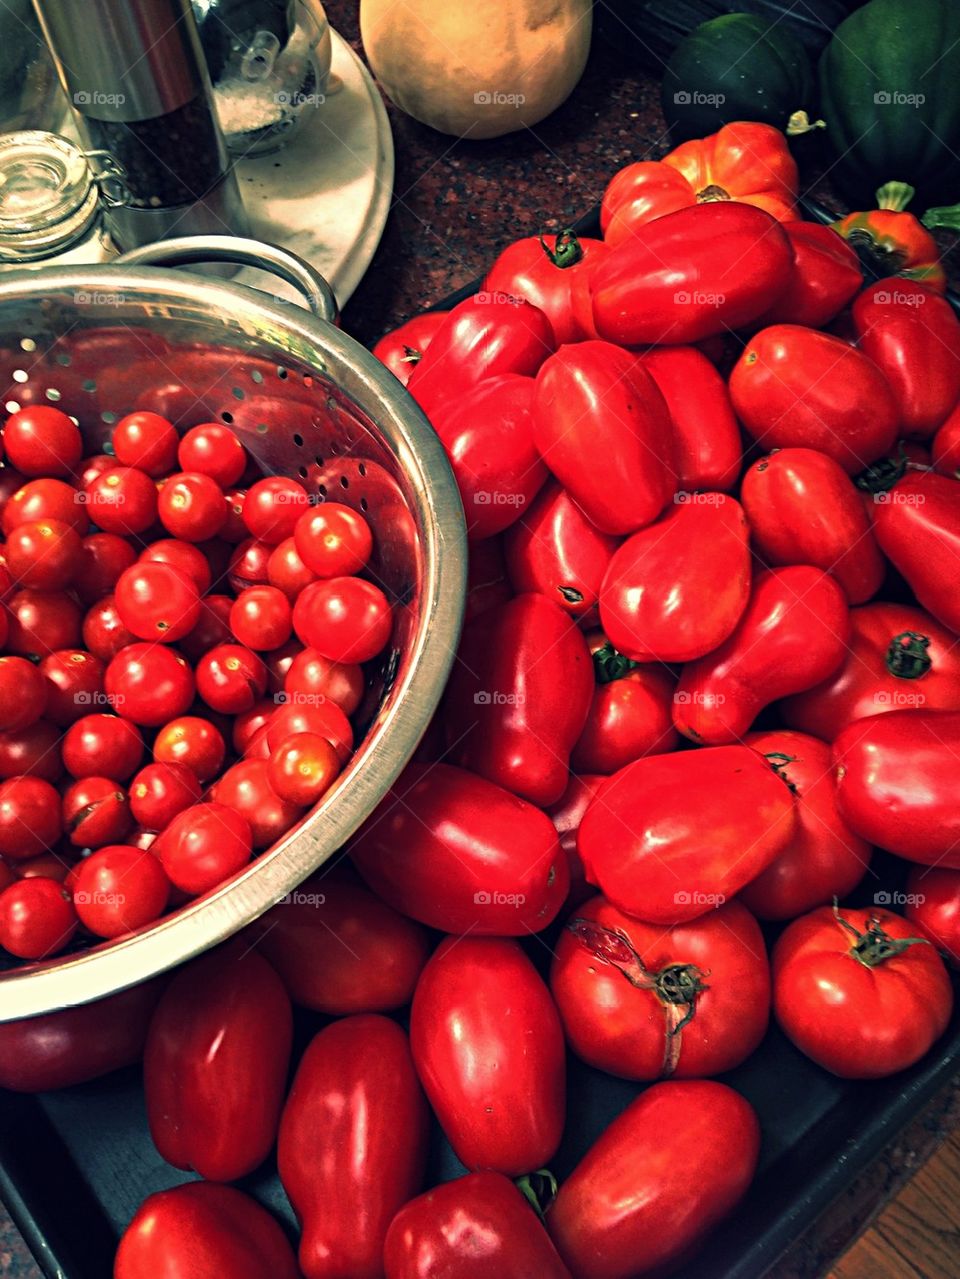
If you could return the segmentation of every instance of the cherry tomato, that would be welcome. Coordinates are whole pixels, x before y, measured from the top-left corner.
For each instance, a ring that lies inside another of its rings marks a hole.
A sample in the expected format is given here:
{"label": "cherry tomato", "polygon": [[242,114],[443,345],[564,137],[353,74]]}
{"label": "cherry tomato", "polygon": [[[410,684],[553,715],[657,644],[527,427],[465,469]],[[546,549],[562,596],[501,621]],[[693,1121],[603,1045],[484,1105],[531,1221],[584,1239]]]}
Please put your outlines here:
{"label": "cherry tomato", "polygon": [[7,642],[8,651],[16,655],[39,658],[58,650],[80,647],[82,616],[80,608],[70,596],[62,592],[41,592],[26,588],[16,592],[6,602],[9,628]]}
{"label": "cherry tomato", "polygon": [[183,764],[169,763],[151,763],[140,770],[132,780],[129,790],[130,809],[136,821],[148,830],[161,831],[183,810],[199,801],[203,789],[196,775]]}
{"label": "cherry tomato", "polygon": [[202,599],[199,618],[195,626],[179,643],[179,647],[191,661],[196,662],[213,648],[221,644],[231,642],[232,634],[229,624],[229,616],[234,600],[228,595],[207,595]]}
{"label": "cherry tomato", "polygon": [[196,716],[185,716],[171,720],[158,730],[153,747],[154,758],[158,763],[179,764],[185,766],[202,782],[207,782],[219,773],[225,757],[226,748],[223,736],[217,727],[207,719]]}
{"label": "cherry tomato", "polygon": [[374,584],[356,577],[336,577],[310,584],[299,596],[293,611],[293,625],[298,637],[304,645],[315,649],[330,660],[343,663],[363,663],[378,655],[389,642],[393,623],[392,609],[384,593]]}
{"label": "cherry tomato", "polygon": [[121,622],[114,595],[110,594],[94,603],[83,618],[82,629],[82,640],[91,653],[106,663],[111,661],[122,649],[135,642],[136,638]]}
{"label": "cherry tomato", "polygon": [[225,493],[225,504],[227,511],[226,520],[219,533],[221,539],[231,544],[243,542],[248,539],[248,531],[243,519],[243,507],[246,495],[246,490],[241,488],[230,488]]}
{"label": "cherry tomato", "polygon": [[120,844],[100,848],[80,863],[73,894],[74,906],[81,921],[88,930],[98,937],[115,938],[136,930],[157,919],[166,907],[170,891],[170,882],[161,864],[152,852]]}
{"label": "cherry tomato", "polygon": [[294,537],[288,537],[271,549],[267,564],[267,577],[270,585],[281,590],[292,603],[302,589],[316,579],[316,574],[305,565],[299,554]]}
{"label": "cherry tomato", "polygon": [[238,593],[252,586],[268,584],[269,564],[273,549],[269,544],[255,539],[247,539],[238,545],[231,555],[228,570],[228,581],[231,588]]}
{"label": "cherry tomato", "polygon": [[334,748],[342,766],[346,764],[352,751],[353,739],[352,727],[345,715],[335,703],[322,699],[313,701],[294,698],[277,707],[266,726],[264,759],[280,748],[281,743],[294,734],[309,733],[325,738]]}
{"label": "cherry tomato", "polygon": [[75,781],[64,791],[62,803],[63,825],[71,843],[78,848],[96,848],[121,842],[131,830],[133,825],[128,797],[124,790],[115,780],[101,776],[92,776]]}
{"label": "cherry tomato", "polygon": [[227,425],[211,422],[197,426],[186,432],[180,440],[177,453],[177,460],[182,471],[206,474],[224,490],[238,482],[244,473],[247,463],[246,451],[236,434]]}
{"label": "cherry tomato", "polygon": [[293,531],[296,549],[305,566],[318,577],[325,578],[354,575],[365,567],[373,551],[373,537],[368,523],[361,514],[342,504],[331,502],[325,502],[299,517]]}
{"label": "cherry tomato", "polygon": [[46,719],[40,719],[25,728],[0,732],[0,778],[28,775],[40,777],[47,781],[56,782],[63,772],[60,745],[60,731]]}
{"label": "cherry tomato", "polygon": [[19,861],[32,857],[56,846],[62,832],[60,797],[52,784],[38,777],[22,776],[8,779],[0,783],[0,855],[12,861]]}
{"label": "cherry tomato", "polygon": [[165,481],[159,495],[157,510],[161,523],[171,536],[190,542],[201,542],[216,536],[226,521],[227,513],[223,492],[215,480],[199,472],[182,472],[171,476]]}
{"label": "cherry tomato", "polygon": [[186,711],[194,697],[194,676],[184,657],[165,646],[147,643],[136,643],[128,646],[112,659],[105,672],[105,689],[119,715],[145,726],[155,727]]}
{"label": "cherry tomato", "polygon": [[4,505],[2,527],[6,536],[21,523],[49,519],[55,519],[71,525],[82,537],[90,526],[83,495],[72,486],[60,480],[46,478],[29,481],[15,490]]}
{"label": "cherry tomato", "polygon": [[363,696],[365,684],[363,672],[359,664],[344,664],[332,661],[312,648],[305,648],[294,656],[283,680],[283,688],[292,702],[310,704],[311,700],[319,701],[328,700],[340,707],[347,716],[352,715],[359,706]]}
{"label": "cherry tomato", "polygon": [[339,774],[341,766],[337,752],[326,738],[314,733],[298,733],[283,739],[270,757],[267,767],[267,780],[273,792],[282,800],[299,807],[309,807],[315,804],[331,786]]}
{"label": "cherry tomato", "polygon": [[907,883],[905,916],[915,925],[919,925],[922,932],[954,965],[960,965],[960,869],[916,866],[911,870]]}
{"label": "cherry tomato", "polygon": [[0,894],[0,946],[20,959],[39,960],[60,952],[70,943],[77,926],[77,917],[68,894],[57,880],[39,876],[19,880]]}
{"label": "cherry tomato", "polygon": [[199,618],[201,603],[196,583],[180,570],[165,563],[141,560],[122,574],[116,585],[115,600],[118,613],[124,626],[140,639],[172,643],[190,633]]}
{"label": "cherry tomato", "polygon": [[232,605],[230,615],[230,626],[238,643],[254,650],[273,650],[282,646],[290,637],[292,629],[292,610],[286,595],[274,586],[254,586],[241,592]]}
{"label": "cherry tomato", "polygon": [[111,440],[116,460],[124,465],[138,468],[153,478],[158,478],[170,472],[176,464],[178,439],[177,431],[170,421],[155,413],[146,411],[139,411],[127,415],[120,419],[113,429]]}
{"label": "cherry tomato", "polygon": [[87,509],[90,517],[101,530],[118,534],[139,534],[147,530],[156,520],[158,509],[157,489],[155,483],[145,472],[133,467],[115,467],[100,474],[86,489]]}
{"label": "cherry tomato", "polygon": [[240,813],[222,803],[211,800],[182,810],[158,837],[152,846],[151,854],[157,856],[172,883],[184,892],[194,896],[208,891],[241,869],[249,862],[252,851],[251,831],[248,822]]}
{"label": "cherry tomato", "polygon": [[227,643],[216,646],[202,657],[196,667],[197,693],[213,710],[228,714],[234,714],[250,709],[263,694],[266,687],[266,671],[262,659],[250,649],[238,644]]}
{"label": "cherry tomato", "polygon": [[670,671],[649,665],[641,666],[618,654],[601,631],[587,637],[593,661],[596,684],[584,727],[571,754],[571,767],[577,772],[609,775],[633,760],[649,754],[669,752],[677,746],[679,738],[672,721],[672,701],[676,682]]}
{"label": "cherry tomato", "polygon": [[137,726],[128,719],[105,713],[94,713],[83,717],[70,726],[63,739],[62,749],[64,766],[73,777],[82,778],[99,774],[122,782],[132,776],[139,766],[143,756],[143,739]]}
{"label": "cherry tomato", "polygon": [[202,550],[194,544],[176,539],[161,539],[152,543],[142,551],[139,557],[140,564],[151,564],[156,563],[171,567],[193,581],[200,596],[204,596],[210,588],[212,577],[210,564]]}
{"label": "cherry tomato", "polygon": [[70,478],[81,460],[83,444],[79,429],[65,413],[58,409],[43,405],[31,405],[18,411],[7,418],[3,430],[3,446],[9,463],[24,475],[34,476]]}
{"label": "cherry tomato", "polygon": [[295,527],[300,517],[309,510],[310,500],[304,487],[295,480],[281,476],[270,476],[258,481],[249,488],[243,506],[243,519],[252,537],[271,546],[276,545],[288,537],[295,535]]}
{"label": "cherry tomato", "polygon": [[7,731],[19,731],[30,727],[44,715],[49,695],[49,689],[43,672],[40,667],[20,656],[1,656],[0,661],[0,729]]}
{"label": "cherry tomato", "polygon": [[301,805],[279,796],[270,785],[268,762],[258,759],[245,759],[229,767],[212,787],[211,796],[218,804],[225,805],[241,815],[248,822],[254,848],[258,850],[272,846],[297,820],[304,810]]}
{"label": "cherry tomato", "polygon": [[600,896],[579,908],[568,921],[555,949],[549,984],[570,1046],[586,1063],[615,1076],[639,1080],[707,1077],[735,1068],[757,1048],[766,1031],[770,1007],[770,976],[763,936],[752,914],[735,900],[695,920],[668,928],[631,919]]}
{"label": "cherry tomato", "polygon": [[797,1048],[833,1074],[850,1079],[878,1079],[907,1068],[922,1057],[946,1028],[953,1005],[952,987],[944,963],[929,940],[918,936],[908,920],[881,909],[839,909],[824,906],[792,922],[780,937],[773,951],[774,1007],[779,1024]]}
{"label": "cherry tomato", "polygon": [[43,520],[19,524],[9,535],[5,546],[6,564],[13,578],[23,587],[47,591],[59,591],[71,585],[78,573],[81,561],[82,543],[80,536],[71,525],[55,520]]}
{"label": "cherry tomato", "polygon": [[121,573],[137,560],[137,552],[128,540],[114,533],[94,533],[83,538],[78,569],[73,584],[82,602],[88,606],[112,593]]}

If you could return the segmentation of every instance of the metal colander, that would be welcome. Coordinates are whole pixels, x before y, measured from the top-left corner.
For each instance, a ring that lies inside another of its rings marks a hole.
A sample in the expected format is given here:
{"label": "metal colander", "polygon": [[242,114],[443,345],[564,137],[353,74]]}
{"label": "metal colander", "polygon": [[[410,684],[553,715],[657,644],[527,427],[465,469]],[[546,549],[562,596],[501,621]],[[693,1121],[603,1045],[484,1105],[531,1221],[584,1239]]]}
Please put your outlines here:
{"label": "metal colander", "polygon": [[[285,837],[221,887],[131,936],[0,974],[0,1022],[98,999],[143,980],[219,943],[269,908],[340,848],[378,803],[411,755],[440,698],[454,654],[463,610],[466,563],[464,522],[458,491],[441,444],[411,397],[365,349],[334,326],[335,302],[325,281],[296,256],[259,242],[213,238],[174,241],[141,249],[107,266],[19,271],[4,277],[0,290],[0,384],[7,413],[27,404],[55,403],[78,420],[90,453],[101,452],[117,419],[135,409],[156,410],[185,430],[202,421],[228,422],[266,472],[296,476],[319,501],[327,497],[362,511],[373,528],[376,549],[371,571],[395,606],[394,634],[358,714],[366,733],[350,765],[317,806]],[[272,271],[302,292],[313,314],[270,295],[216,278],[155,267],[201,261],[235,262]]]}

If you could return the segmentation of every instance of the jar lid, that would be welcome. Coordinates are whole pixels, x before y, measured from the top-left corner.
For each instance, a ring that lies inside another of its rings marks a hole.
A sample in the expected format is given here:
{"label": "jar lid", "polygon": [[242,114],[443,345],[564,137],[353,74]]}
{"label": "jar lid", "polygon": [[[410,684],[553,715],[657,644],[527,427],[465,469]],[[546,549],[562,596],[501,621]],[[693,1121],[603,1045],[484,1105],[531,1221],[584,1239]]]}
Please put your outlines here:
{"label": "jar lid", "polygon": [[81,237],[97,215],[99,193],[94,176],[83,152],[71,142],[54,134],[38,131],[21,131],[0,136],[0,260],[32,260],[65,247]]}

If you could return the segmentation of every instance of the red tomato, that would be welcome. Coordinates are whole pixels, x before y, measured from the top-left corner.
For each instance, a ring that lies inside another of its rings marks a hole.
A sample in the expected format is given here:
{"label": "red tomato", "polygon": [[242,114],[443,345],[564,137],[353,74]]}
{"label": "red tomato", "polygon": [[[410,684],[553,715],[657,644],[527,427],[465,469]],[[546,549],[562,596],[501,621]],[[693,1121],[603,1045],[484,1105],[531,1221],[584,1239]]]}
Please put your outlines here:
{"label": "red tomato", "polygon": [[8,462],[23,475],[30,476],[71,478],[82,458],[82,438],[78,428],[67,414],[56,408],[44,405],[30,405],[13,413],[6,419],[3,429],[3,445]]}
{"label": "red tomato", "polygon": [[243,518],[252,537],[272,547],[293,534],[300,517],[309,510],[309,497],[303,485],[290,478],[282,476],[270,476],[255,482],[248,491],[243,506]]}
{"label": "red tomato", "polygon": [[6,648],[9,653],[30,658],[42,658],[48,654],[60,650],[80,647],[82,614],[80,608],[70,596],[61,592],[42,592],[26,588],[17,591],[6,601],[8,633]]}
{"label": "red tomato", "polygon": [[331,502],[324,502],[313,510],[299,517],[293,533],[296,549],[306,567],[318,577],[327,578],[356,574],[365,567],[373,551],[373,538],[369,525],[362,515],[347,506]]}
{"label": "red tomato", "polygon": [[828,744],[805,734],[782,730],[748,733],[744,743],[763,754],[792,788],[796,798],[797,820],[793,836],[769,867],[741,891],[740,898],[761,920],[790,920],[815,907],[846,896],[857,886],[870,864],[871,846],[853,832],[838,813],[830,765],[831,751]]}
{"label": "red tomato", "polygon": [[269,562],[275,548],[265,542],[247,538],[241,542],[232,553],[229,561],[228,584],[237,593],[251,586],[267,584],[269,579]]}
{"label": "red tomato", "polygon": [[135,642],[136,638],[121,622],[114,597],[111,593],[95,602],[83,618],[82,629],[82,641],[90,651],[103,662],[109,662],[126,646]]}
{"label": "red tomato", "polygon": [[239,643],[256,651],[270,651],[282,647],[290,637],[292,630],[292,613],[290,604],[285,594],[275,586],[255,586],[242,591],[233,603],[230,613],[230,624],[233,633]]}
{"label": "red tomato", "polygon": [[110,938],[122,936],[156,920],[165,910],[170,892],[170,883],[156,856],[131,846],[116,844],[101,848],[84,859],[80,865],[74,883],[73,902],[80,920],[89,931],[99,937]]}
{"label": "red tomato", "polygon": [[190,1182],[149,1196],[137,1211],[121,1239],[113,1273],[115,1279],[229,1279],[300,1279],[294,1255],[280,1225],[254,1200],[235,1188],[203,1182]]}
{"label": "red tomato", "polygon": [[896,439],[898,412],[891,388],[877,366],[862,352],[837,337],[798,325],[784,324],[764,328],[749,341],[731,375],[729,384],[734,408],[746,431],[767,450],[774,448],[812,448],[829,455],[850,474],[856,474],[890,450]]}
{"label": "red tomato", "polygon": [[[504,603],[511,598],[513,593],[507,578],[507,571],[504,556],[503,537],[494,537],[470,544],[468,551],[467,591],[465,605],[465,621],[469,621],[496,604]],[[522,521],[513,526],[515,530],[523,529]]]}
{"label": "red tomato", "polygon": [[112,659],[106,669],[104,683],[106,695],[120,716],[139,725],[155,727],[186,711],[194,697],[194,676],[189,665],[180,654],[165,646],[147,642],[128,645]]}
{"label": "red tomato", "polygon": [[463,503],[469,539],[476,541],[496,535],[520,519],[547,479],[547,471],[534,443],[533,407],[536,384],[533,378],[511,374],[489,379],[439,408],[434,415],[434,425],[451,463]]}
{"label": "red tomato", "polygon": [[733,411],[726,383],[706,356],[696,348],[684,346],[665,346],[648,350],[640,356],[640,364],[652,376],[666,403],[673,429],[677,487],[683,492],[728,490],[734,486],[740,471],[741,441],[739,426]]}
{"label": "red tomato", "polygon": [[960,595],[955,588],[957,563],[960,559],[960,482],[934,472],[910,470],[889,492],[877,494],[874,499],[874,530],[881,549],[906,579],[920,605],[955,633],[960,633]]}
{"label": "red tomato", "polygon": [[269,584],[282,590],[292,604],[301,590],[315,580],[317,576],[303,562],[297,550],[294,537],[288,537],[273,548],[267,562],[267,572]]}
{"label": "red tomato", "polygon": [[9,778],[0,783],[0,855],[12,861],[20,861],[37,855],[56,846],[62,832],[60,797],[52,785],[39,776]]}
{"label": "red tomato", "polygon": [[960,744],[960,712],[912,709],[871,716],[852,723],[842,731],[833,744],[837,805],[841,816],[855,832],[871,842],[914,862],[960,869],[960,807],[956,805],[954,768]]}
{"label": "red tomato", "polygon": [[254,849],[259,850],[269,847],[291,828],[302,814],[303,806],[278,795],[269,784],[270,766],[268,761],[259,759],[244,759],[231,766],[215,783],[211,790],[211,797],[219,804],[225,805],[243,817],[249,826]]}
{"label": "red tomato", "polygon": [[196,895],[206,892],[240,870],[249,862],[252,851],[252,838],[249,823],[240,813],[220,802],[209,801],[182,810],[158,837],[152,846],[151,852],[158,857],[171,882],[185,893]]}
{"label": "red tomato", "polygon": [[94,533],[82,539],[80,560],[74,585],[77,592],[84,604],[90,605],[110,594],[123,571],[136,561],[137,551],[124,537],[110,533]]}
{"label": "red tomato", "polygon": [[214,422],[199,425],[186,432],[179,442],[177,460],[182,472],[199,472],[210,476],[221,488],[226,489],[237,483],[243,475],[247,464],[247,454],[238,437],[228,426]]}
{"label": "red tomato", "polygon": [[130,721],[111,714],[90,714],[79,719],[67,730],[62,743],[64,765],[69,773],[76,778],[103,775],[117,781],[125,781],[139,768],[143,753],[143,740],[139,729]]}
{"label": "red tomato", "polygon": [[410,764],[356,837],[351,848],[352,860],[369,887],[395,909],[434,928],[448,932],[508,936],[540,931],[558,914],[569,885],[568,870],[550,819],[534,806],[482,778],[446,764]]}
{"label": "red tomato", "polygon": [[943,961],[930,941],[917,937],[908,920],[878,908],[840,910],[824,906],[788,925],[773,951],[774,1007],[779,1024],[797,1048],[833,1074],[850,1079],[878,1079],[907,1068],[922,1057],[946,1028],[953,1005],[952,987]]}
{"label": "red tomato", "polygon": [[334,1016],[370,1012],[386,1012],[408,1004],[431,947],[427,933],[421,926],[400,914],[363,887],[345,864],[330,870],[323,869],[291,893],[252,927],[259,939],[258,947],[282,978],[294,1003]]}
{"label": "red tomato", "polygon": [[21,523],[46,519],[56,519],[71,525],[83,536],[88,531],[89,521],[85,504],[75,488],[61,480],[44,478],[23,483],[9,496],[4,506],[2,525],[4,535],[9,536],[10,532]]}
{"label": "red tomato", "polygon": [[121,622],[133,634],[143,640],[172,643],[188,634],[196,624],[201,610],[200,595],[196,583],[177,568],[165,563],[142,560],[123,572],[116,585],[115,600]]}
{"label": "red tomato", "polygon": [[152,477],[157,478],[173,470],[177,461],[178,434],[171,422],[155,413],[142,411],[126,415],[114,427],[111,439],[116,460],[126,466],[137,467]]}
{"label": "red tomato", "polygon": [[578,1279],[631,1279],[640,1274],[664,1273],[691,1255],[711,1229],[734,1209],[753,1180],[759,1154],[760,1128],[754,1111],[746,1100],[726,1085],[711,1081],[667,1081],[648,1088],[615,1119],[565,1180],[547,1216],[547,1228],[561,1256]]}
{"label": "red tomato", "polygon": [[549,983],[571,1048],[587,1063],[612,1075],[639,1080],[706,1077],[735,1068],[755,1050],[766,1032],[770,1005],[770,976],[763,936],[751,913],[735,900],[696,920],[668,929],[634,920],[598,896],[574,913],[557,942]]}
{"label": "red tomato", "polygon": [[200,659],[196,668],[197,693],[212,710],[226,714],[236,714],[250,709],[263,695],[266,688],[267,674],[261,657],[245,646],[233,643],[216,645]]}
{"label": "red tomato", "polygon": [[305,732],[292,734],[281,741],[267,762],[267,780],[274,793],[282,800],[299,807],[309,807],[317,803],[334,782],[340,771],[340,760],[334,747],[325,737],[315,733]]}
{"label": "red tomato", "polygon": [[175,539],[159,539],[145,548],[139,556],[139,564],[160,564],[176,570],[195,584],[198,594],[202,597],[210,589],[212,582],[211,566],[203,550],[195,544]]}
{"label": "red tomato", "polygon": [[537,377],[534,407],[534,443],[544,461],[591,523],[602,532],[617,535],[633,532],[654,520],[672,495],[676,468],[669,412],[656,384],[633,355],[606,342],[592,341],[564,347],[545,361]]}
{"label": "red tomato", "polygon": [[380,1279],[383,1273],[383,1249],[386,1232],[395,1213],[420,1190],[427,1152],[428,1112],[414,1069],[406,1034],[393,1022],[378,1015],[361,1015],[337,1021],[314,1036],[302,1059],[282,1115],[278,1146],[278,1167],[281,1181],[302,1226],[299,1262],[306,1279]]}
{"label": "red tomato", "polygon": [[672,721],[672,702],[676,682],[669,670],[651,666],[639,666],[616,651],[599,630],[587,638],[593,659],[596,684],[584,727],[571,755],[571,765],[577,772],[609,775],[630,762],[645,755],[668,752],[677,746],[679,738]]}
{"label": "red tomato", "polygon": [[40,667],[20,656],[0,656],[0,727],[5,731],[19,731],[31,727],[44,715],[50,691],[43,672]]}
{"label": "red tomato", "polygon": [[366,662],[377,656],[389,643],[393,622],[391,605],[380,588],[363,579],[355,577],[335,577],[309,584],[299,596],[293,610],[293,623],[297,636],[305,646],[311,647],[332,661],[350,664]]}
{"label": "red tomato", "polygon": [[445,321],[447,313],[442,311],[419,314],[399,327],[385,334],[372,348],[372,354],[384,364],[405,387],[436,333]]}
{"label": "red tomato", "polygon": [[760,712],[770,702],[817,685],[837,671],[847,651],[849,615],[842,589],[829,575],[814,567],[799,566],[765,571],[756,577],[747,609],[730,637],[710,654],[683,668],[675,697],[674,721],[680,732],[698,742],[715,745],[741,740]]}
{"label": "red tomato", "polygon": [[103,686],[105,666],[99,658],[84,650],[69,649],[47,655],[41,662],[39,669],[46,681],[47,695],[44,715],[61,727],[65,727],[86,715],[91,705],[104,700]]}
{"label": "red tomato", "polygon": [[577,844],[589,877],[612,903],[631,915],[664,925],[689,921],[725,903],[769,865],[791,840],[797,820],[793,795],[759,752],[737,745],[647,757],[624,767],[601,787],[581,822]]}
{"label": "red tomato", "polygon": [[352,726],[344,713],[335,702],[322,697],[301,699],[294,697],[276,707],[266,725],[266,757],[278,750],[281,744],[293,735],[311,733],[326,738],[334,748],[342,765],[346,764],[352,751],[353,739]]}
{"label": "red tomato", "polygon": [[151,763],[138,772],[129,787],[130,808],[134,818],[141,826],[154,831],[161,831],[184,809],[198,802],[202,793],[199,779],[183,763]]}
{"label": "red tomato", "polygon": [[905,914],[908,920],[917,925],[939,951],[943,952],[954,965],[960,965],[960,869],[916,866],[911,871],[907,883],[906,906]]}
{"label": "red tomato", "polygon": [[588,646],[572,619],[546,597],[530,592],[483,613],[466,627],[446,696],[444,722],[453,761],[541,806],[557,802],[567,785],[570,754],[583,729],[593,696],[594,682]]}
{"label": "red tomato", "polygon": [[18,879],[0,894],[0,946],[14,956],[27,960],[40,960],[57,954],[69,944],[78,925],[77,915],[70,900],[70,895],[58,880],[43,876]]}
{"label": "red tomato", "polygon": [[450,937],[439,946],[420,976],[412,1006],[410,1030],[414,1062],[433,1109],[458,1158],[469,1170],[491,1169],[514,1177],[543,1167],[556,1153],[563,1131],[565,1115],[565,1051],[560,1019],[544,983],[515,940]]}
{"label": "red tomato", "polygon": [[195,716],[184,716],[170,721],[159,730],[154,741],[153,751],[155,760],[159,763],[181,764],[190,769],[201,782],[207,782],[220,772],[224,760],[226,749],[223,737],[218,728],[206,719]]}
{"label": "red tomato", "polygon": [[552,481],[539,494],[532,505],[508,531],[504,540],[506,567],[514,593],[539,592],[581,621],[595,617],[603,575],[617,546],[617,539],[595,528],[566,491]]}
{"label": "red tomato", "polygon": [[780,224],[789,239],[793,255],[793,270],[783,289],[769,310],[758,322],[763,326],[784,323],[802,325],[820,329],[830,323],[854,297],[863,283],[863,274],[857,254],[850,244],[831,227],[808,221],[793,221]]}
{"label": "red tomato", "polygon": [[144,533],[155,522],[158,512],[158,497],[155,483],[145,472],[133,467],[114,467],[101,472],[86,489],[87,513],[100,530],[121,535]]}
{"label": "red tomato", "polygon": [[347,715],[352,715],[358,708],[362,699],[365,685],[363,671],[359,665],[336,663],[325,657],[314,649],[306,648],[295,655],[284,677],[283,687],[291,701],[311,704],[310,699],[331,701]]}
{"label": "red tomato", "polygon": [[960,402],[955,409],[951,412],[937,431],[932,443],[932,463],[936,471],[954,479],[960,478]]}
{"label": "red tomato", "polygon": [[26,728],[0,733],[0,778],[5,779],[22,775],[36,776],[55,783],[63,772],[60,746],[60,732],[55,726],[42,718]]}
{"label": "red tomato", "polygon": [[861,495],[839,464],[827,455],[809,448],[784,448],[756,462],[743,477],[741,497],[755,551],[766,566],[813,565],[831,573],[842,586],[851,604],[862,604],[876,593],[884,579],[885,563],[877,545]]}
{"label": "red tomato", "polygon": [[384,1256],[385,1279],[488,1279],[493,1274],[499,1279],[572,1279],[531,1206],[510,1179],[497,1172],[478,1172],[447,1182],[408,1202],[394,1218],[386,1237]]}
{"label": "red tomato", "polygon": [[483,287],[489,294],[522,298],[541,310],[549,320],[558,346],[596,337],[590,297],[590,283],[595,270],[609,252],[609,246],[597,239],[579,239],[569,228],[558,235],[527,237],[516,241],[501,252],[486,276]]}
{"label": "red tomato", "polygon": [[134,825],[127,794],[116,781],[105,777],[88,777],[72,783],[63,793],[62,810],[64,828],[73,846],[89,849],[122,842]]}
{"label": "red tomato", "polygon": [[793,268],[790,241],[775,220],[765,211],[741,203],[725,201],[701,204],[666,214],[616,247],[595,272],[592,283],[594,321],[601,338],[627,346],[653,344],[687,344],[752,323],[767,311],[790,277]]}
{"label": "red tomato", "polygon": [[216,536],[225,523],[227,516],[226,504],[222,490],[213,478],[200,472],[179,472],[165,480],[159,494],[156,513],[170,536],[190,542],[201,542]]}
{"label": "red tomato", "polygon": [[733,633],[749,602],[751,573],[747,523],[738,501],[723,494],[685,494],[655,523],[629,537],[612,557],[601,587],[600,612],[602,628],[616,649],[630,659],[642,661],[685,662],[712,652]]}
{"label": "red tomato", "polygon": [[13,579],[22,587],[45,591],[60,591],[74,584],[80,569],[83,544],[79,533],[70,525],[56,519],[21,523],[10,533],[4,548],[7,568]]}
{"label": "red tomato", "polygon": [[[160,1001],[148,1033],[144,1061],[144,1088],[151,1135],[161,1156],[175,1167],[195,1171],[210,1181],[232,1181],[250,1173],[265,1159],[276,1138],[287,1079],[292,1039],[292,1015],[289,997],[276,973],[260,954],[239,942],[204,955],[179,969]],[[156,861],[149,852],[140,856]]]}
{"label": "red tomato", "polygon": [[584,813],[606,778],[598,775],[581,775],[571,774],[568,786],[560,800],[546,810],[558,834],[561,850],[565,854],[569,869],[570,885],[565,905],[569,908],[573,908],[595,895],[595,889],[587,882],[585,870],[577,849],[577,836]]}

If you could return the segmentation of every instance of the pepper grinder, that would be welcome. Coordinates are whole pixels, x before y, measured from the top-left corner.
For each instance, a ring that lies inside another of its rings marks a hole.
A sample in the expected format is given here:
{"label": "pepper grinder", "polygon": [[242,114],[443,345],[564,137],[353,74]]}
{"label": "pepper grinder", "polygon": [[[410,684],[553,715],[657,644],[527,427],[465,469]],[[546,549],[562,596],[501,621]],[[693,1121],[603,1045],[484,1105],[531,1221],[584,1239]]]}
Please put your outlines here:
{"label": "pepper grinder", "polygon": [[122,203],[108,211],[108,221],[115,240],[125,250],[172,236],[199,234],[247,234],[247,226],[239,190],[212,104],[212,93],[190,0],[82,0],[32,0],[65,91],[92,151],[107,154],[119,169],[125,189]]}

